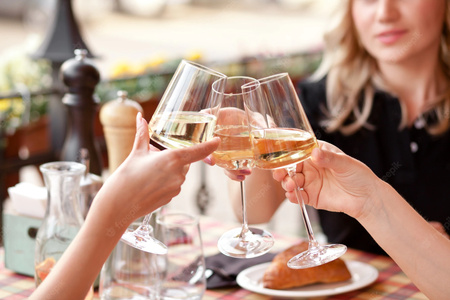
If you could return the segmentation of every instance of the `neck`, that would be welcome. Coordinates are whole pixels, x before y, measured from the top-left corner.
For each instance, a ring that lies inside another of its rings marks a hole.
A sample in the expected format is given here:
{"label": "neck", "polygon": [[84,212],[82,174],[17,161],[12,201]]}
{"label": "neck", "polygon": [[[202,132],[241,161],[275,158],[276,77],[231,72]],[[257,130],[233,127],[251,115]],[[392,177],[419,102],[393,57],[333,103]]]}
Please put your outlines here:
{"label": "neck", "polygon": [[[431,61],[424,56],[422,60],[417,58],[413,60],[398,62],[382,62],[378,64],[381,75],[389,89],[398,97],[405,107],[407,111],[407,121],[409,125],[420,115],[426,111],[438,95],[444,91],[447,85],[445,76],[439,65],[438,59]],[[438,57],[436,55],[428,57]]]}

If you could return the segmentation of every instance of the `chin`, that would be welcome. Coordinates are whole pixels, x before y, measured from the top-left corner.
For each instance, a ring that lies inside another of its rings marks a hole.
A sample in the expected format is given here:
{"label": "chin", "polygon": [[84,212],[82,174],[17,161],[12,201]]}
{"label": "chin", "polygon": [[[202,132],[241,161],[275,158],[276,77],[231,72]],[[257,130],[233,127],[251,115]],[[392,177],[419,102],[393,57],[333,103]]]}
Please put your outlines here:
{"label": "chin", "polygon": [[377,50],[373,52],[372,53],[373,58],[374,57],[377,62],[382,63],[387,63],[394,64],[401,63],[407,61],[413,57],[412,53],[410,53],[409,49],[407,49],[403,47],[400,47],[396,48],[381,50]]}

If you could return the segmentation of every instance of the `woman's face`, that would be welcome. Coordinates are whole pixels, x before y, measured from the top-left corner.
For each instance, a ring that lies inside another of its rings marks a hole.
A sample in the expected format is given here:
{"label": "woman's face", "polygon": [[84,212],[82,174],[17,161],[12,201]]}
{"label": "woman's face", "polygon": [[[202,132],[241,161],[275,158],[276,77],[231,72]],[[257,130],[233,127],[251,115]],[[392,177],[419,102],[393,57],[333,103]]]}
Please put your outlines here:
{"label": "woman's face", "polygon": [[409,59],[418,59],[437,55],[439,47],[446,10],[446,0],[352,0],[352,5],[351,7],[354,24],[359,36],[360,40],[367,51],[379,62],[401,62]]}

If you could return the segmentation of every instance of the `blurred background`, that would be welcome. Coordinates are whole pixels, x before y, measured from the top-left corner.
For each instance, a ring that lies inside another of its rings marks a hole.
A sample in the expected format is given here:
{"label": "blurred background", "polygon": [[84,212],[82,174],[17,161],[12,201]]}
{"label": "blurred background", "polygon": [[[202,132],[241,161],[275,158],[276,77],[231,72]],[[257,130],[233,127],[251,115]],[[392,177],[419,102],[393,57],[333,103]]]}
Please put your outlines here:
{"label": "blurred background", "polygon": [[[126,90],[130,98],[140,103],[144,109],[145,118],[149,120],[158,101],[180,60],[185,59],[196,61],[229,75],[246,75],[258,78],[280,72],[289,72],[294,81],[301,80],[315,70],[321,60],[322,34],[332,20],[332,13],[339,0],[79,0],[0,0],[0,201],[7,199],[7,188],[21,181],[31,181],[42,184],[37,167],[42,162],[53,160],[63,137],[55,128],[57,122],[64,122],[64,117],[51,116],[49,108],[50,98],[59,102],[62,96],[59,68],[64,60],[73,56],[73,49],[65,50],[66,42],[73,48],[87,48],[101,75],[101,80],[95,91],[101,105],[115,98],[119,90]],[[198,163],[192,165],[181,193],[168,205],[174,209],[206,214],[225,221],[236,222],[228,198],[228,186],[237,184],[229,181],[221,169]],[[265,224],[268,228],[294,234],[304,235],[299,211],[286,202],[269,225]],[[106,178],[108,163],[103,131],[97,114],[95,118],[95,135],[100,145]],[[42,47],[52,38],[56,46],[61,48],[66,57],[58,57]],[[68,17],[67,6],[72,8],[73,20]],[[206,202],[198,198],[206,194]],[[56,17],[60,18],[57,26],[54,21]]]}

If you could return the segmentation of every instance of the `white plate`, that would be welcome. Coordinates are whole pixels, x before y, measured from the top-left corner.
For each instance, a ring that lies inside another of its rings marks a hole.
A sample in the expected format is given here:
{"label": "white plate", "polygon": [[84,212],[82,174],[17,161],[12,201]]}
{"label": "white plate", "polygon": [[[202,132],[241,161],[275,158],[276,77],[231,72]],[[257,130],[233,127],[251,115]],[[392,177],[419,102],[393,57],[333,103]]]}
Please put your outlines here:
{"label": "white plate", "polygon": [[353,278],[343,282],[323,284],[323,283],[310,285],[302,287],[283,290],[279,290],[264,288],[262,284],[262,279],[265,269],[269,266],[270,262],[254,266],[244,270],[237,275],[237,283],[243,288],[256,293],[272,296],[286,298],[313,297],[318,297],[334,295],[356,290],[371,284],[378,278],[378,270],[372,266],[368,264],[356,261],[346,261],[347,266]]}

